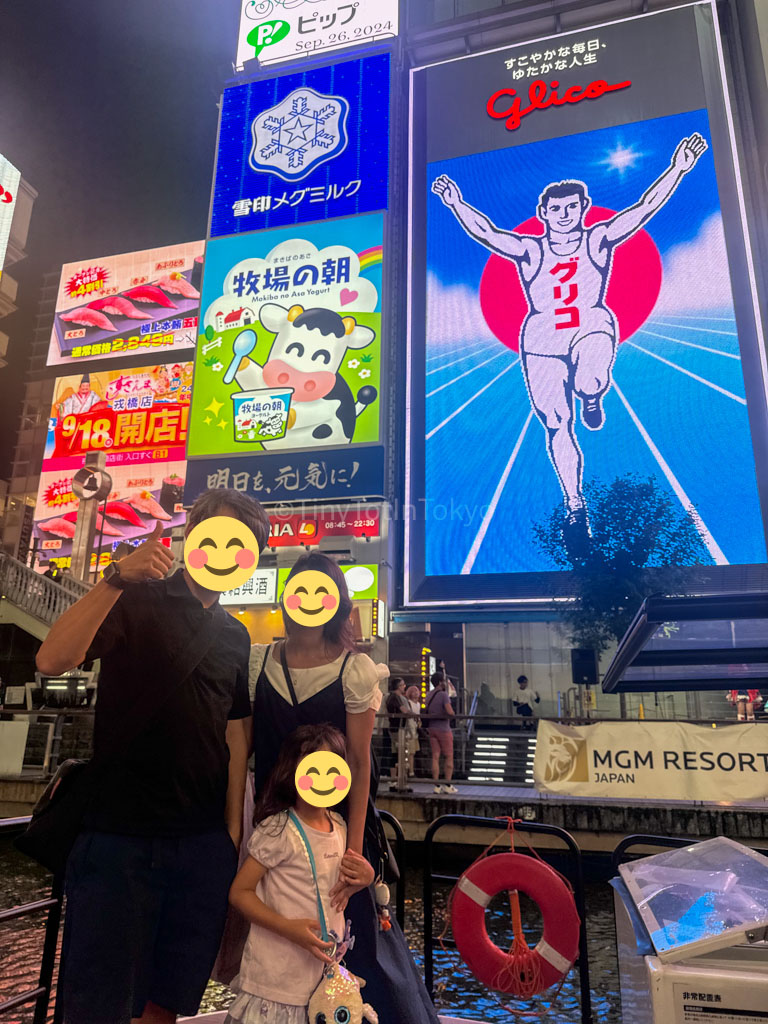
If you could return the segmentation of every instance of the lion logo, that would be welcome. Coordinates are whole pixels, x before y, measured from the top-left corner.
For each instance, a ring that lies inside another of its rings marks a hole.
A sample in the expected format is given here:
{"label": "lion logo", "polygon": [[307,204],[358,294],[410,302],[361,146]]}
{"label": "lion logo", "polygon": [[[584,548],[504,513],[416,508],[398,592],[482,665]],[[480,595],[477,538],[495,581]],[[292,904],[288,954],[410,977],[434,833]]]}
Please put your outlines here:
{"label": "lion logo", "polygon": [[586,741],[577,739],[561,734],[556,734],[549,737],[549,749],[547,762],[544,771],[544,782],[548,783],[569,781],[574,782],[585,782],[589,781]]}

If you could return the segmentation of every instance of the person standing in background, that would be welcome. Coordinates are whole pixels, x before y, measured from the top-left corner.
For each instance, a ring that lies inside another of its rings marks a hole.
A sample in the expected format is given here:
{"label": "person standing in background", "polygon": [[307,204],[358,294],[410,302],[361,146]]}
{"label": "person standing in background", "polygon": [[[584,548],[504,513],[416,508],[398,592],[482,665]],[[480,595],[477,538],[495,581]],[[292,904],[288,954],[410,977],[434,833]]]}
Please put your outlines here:
{"label": "person standing in background", "polygon": [[[446,690],[446,683],[441,673],[437,672],[431,676],[432,690],[425,704],[425,717],[427,717],[432,757],[432,776],[434,784],[434,794],[444,793],[454,794],[459,791],[452,785],[453,763],[453,734],[450,727],[450,720],[455,714]],[[439,782],[440,774],[440,754],[444,757],[445,784],[441,786]]]}
{"label": "person standing in background", "polygon": [[[406,743],[407,773],[408,777],[415,777],[415,758],[420,749],[419,738],[419,727],[422,719],[416,717],[409,717],[406,721]],[[419,716],[421,709],[419,686],[411,685],[407,689],[405,694],[413,716]]]}
{"label": "person standing in background", "polygon": [[520,675],[517,679],[516,685],[513,691],[512,699],[516,713],[526,719],[524,723],[524,728],[528,729],[533,727],[533,723],[527,720],[532,719],[534,714],[534,705],[540,704],[540,694],[530,686],[528,678],[524,675]]}
{"label": "person standing in background", "polygon": [[405,723],[402,715],[411,711],[410,705],[405,695],[406,686],[404,678],[398,677],[391,677],[389,683],[389,692],[386,702],[386,709],[389,717],[388,726],[390,741],[390,776],[394,783],[397,779],[399,741],[401,733],[401,728]]}

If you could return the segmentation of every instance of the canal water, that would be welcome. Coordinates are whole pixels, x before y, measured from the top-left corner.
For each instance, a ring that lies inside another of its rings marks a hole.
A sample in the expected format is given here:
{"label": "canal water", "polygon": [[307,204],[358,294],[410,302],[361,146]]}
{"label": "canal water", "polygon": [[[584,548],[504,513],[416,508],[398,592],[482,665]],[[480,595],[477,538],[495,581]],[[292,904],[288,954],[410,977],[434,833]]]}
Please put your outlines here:
{"label": "canal water", "polygon": [[[605,880],[587,883],[586,900],[592,995],[594,1020],[603,1024],[620,1024],[621,1018],[611,890]],[[438,1010],[454,1010],[454,1015],[483,1020],[491,1024],[516,1018],[468,974],[454,950],[437,947],[435,958],[435,980]],[[42,950],[44,915],[0,924],[0,1001],[36,984]],[[48,893],[48,874],[17,853],[8,839],[0,842],[0,909],[45,897]],[[514,1002],[516,1010],[535,1009],[542,1015],[539,1019],[557,1024],[577,1024],[580,1020],[578,975],[572,970],[554,1001],[546,995],[528,1003]],[[423,965],[423,903],[421,897],[421,871],[418,865],[409,866],[406,893],[406,934],[420,969]],[[499,946],[510,944],[509,909],[500,895],[492,903],[486,916],[489,935]],[[200,1012],[226,1008],[233,997],[225,987],[210,983]],[[522,905],[524,926],[529,944],[534,945],[540,935],[541,923],[536,908],[524,901]],[[449,888],[438,886],[435,898],[435,936],[441,933]],[[25,1009],[12,1012],[3,1018],[2,1024],[32,1024],[32,1011]],[[451,871],[446,864],[440,870]]]}

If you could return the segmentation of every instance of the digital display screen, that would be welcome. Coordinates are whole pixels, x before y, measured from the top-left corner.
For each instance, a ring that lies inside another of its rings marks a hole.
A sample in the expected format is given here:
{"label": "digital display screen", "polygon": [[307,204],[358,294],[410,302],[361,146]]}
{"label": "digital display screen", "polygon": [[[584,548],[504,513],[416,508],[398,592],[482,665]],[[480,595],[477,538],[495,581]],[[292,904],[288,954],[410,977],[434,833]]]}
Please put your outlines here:
{"label": "digital display screen", "polygon": [[554,521],[564,551],[584,550],[591,542],[592,497],[621,479],[652,480],[679,510],[695,515],[697,563],[722,566],[763,562],[767,556],[749,414],[764,416],[765,394],[758,361],[754,320],[735,313],[733,237],[743,247],[723,105],[705,99],[705,76],[715,50],[712,11],[705,5],[629,20],[413,71],[410,398],[407,504],[417,512],[406,523],[409,601],[428,600],[439,583],[443,597],[493,599],[542,595],[562,564],[539,539]]}
{"label": "digital display screen", "polygon": [[66,264],[62,271],[47,362],[49,366],[75,365],[106,357],[144,356],[165,360],[179,351],[194,347],[197,331],[205,242],[198,241]]}
{"label": "digital display screen", "polygon": [[231,87],[223,94],[210,229],[211,238],[386,209],[388,205],[390,54],[383,53],[324,67]]}

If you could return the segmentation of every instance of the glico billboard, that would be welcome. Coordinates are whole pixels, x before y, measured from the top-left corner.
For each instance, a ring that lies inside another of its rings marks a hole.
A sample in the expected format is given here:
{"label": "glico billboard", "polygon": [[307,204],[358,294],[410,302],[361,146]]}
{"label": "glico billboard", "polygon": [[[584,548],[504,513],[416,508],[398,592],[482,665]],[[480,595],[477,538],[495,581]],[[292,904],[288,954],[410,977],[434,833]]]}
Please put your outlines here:
{"label": "glico billboard", "polygon": [[145,356],[165,361],[182,350],[194,348],[198,325],[204,242],[199,241],[67,264],[63,266],[47,363],[54,366],[77,364],[106,357]]}
{"label": "glico billboard", "polygon": [[411,206],[409,347],[410,389],[407,502],[415,511],[406,518],[407,602],[525,599],[549,593],[559,565],[538,539],[537,527],[560,515],[563,546],[570,551],[590,544],[590,493],[623,477],[653,478],[679,510],[695,511],[700,563],[722,566],[766,561],[761,503],[766,397],[745,218],[713,6],[699,3],[412,70]]}

